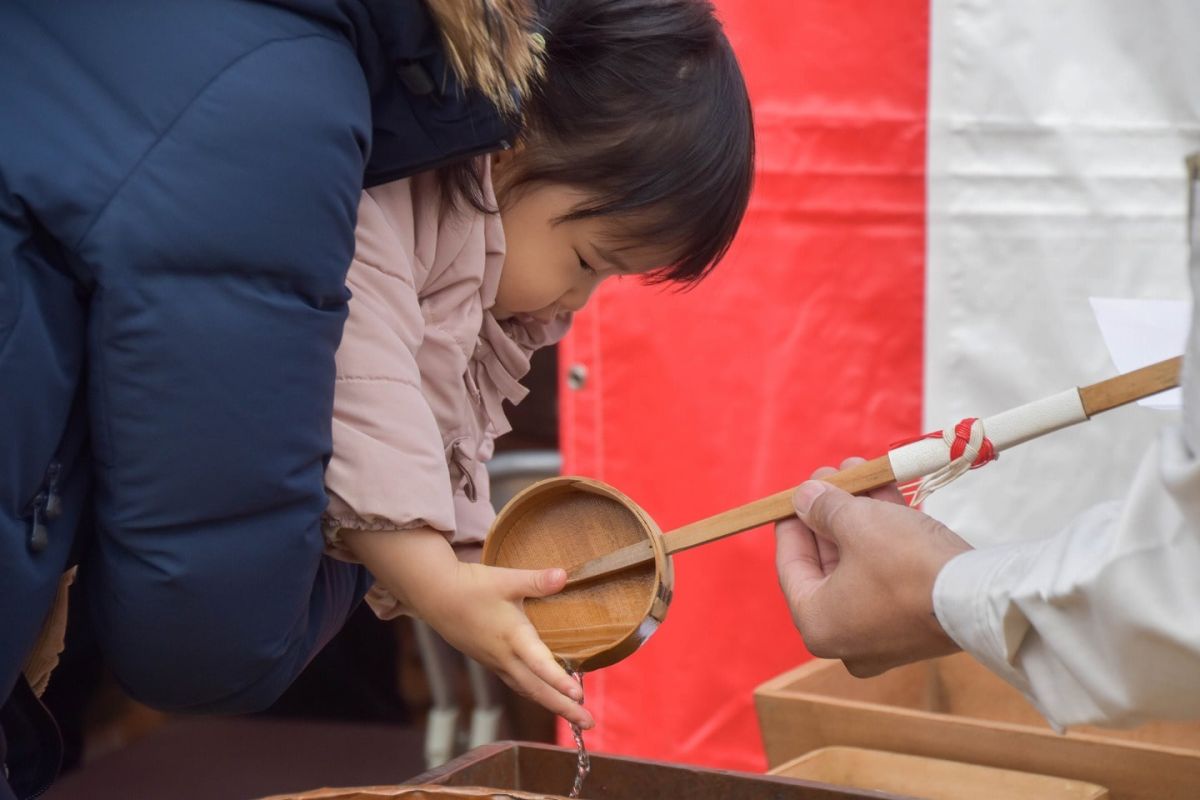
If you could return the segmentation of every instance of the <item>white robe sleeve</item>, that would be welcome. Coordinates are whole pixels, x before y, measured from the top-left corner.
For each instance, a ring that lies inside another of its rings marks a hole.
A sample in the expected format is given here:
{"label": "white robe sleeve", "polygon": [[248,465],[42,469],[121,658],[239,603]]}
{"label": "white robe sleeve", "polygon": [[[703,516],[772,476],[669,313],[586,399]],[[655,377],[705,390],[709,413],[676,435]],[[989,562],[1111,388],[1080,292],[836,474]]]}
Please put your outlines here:
{"label": "white robe sleeve", "polygon": [[[1200,718],[1200,326],[1195,302],[1183,378],[1183,423],[1164,428],[1145,455],[1124,499],[1090,509],[1054,538],[966,552],[946,564],[934,587],[934,611],[948,634],[965,650],[1022,691],[1056,728],[1078,724],[1134,725],[1149,719]],[[1193,296],[1200,294],[1200,241],[1194,241],[1191,268]]]}

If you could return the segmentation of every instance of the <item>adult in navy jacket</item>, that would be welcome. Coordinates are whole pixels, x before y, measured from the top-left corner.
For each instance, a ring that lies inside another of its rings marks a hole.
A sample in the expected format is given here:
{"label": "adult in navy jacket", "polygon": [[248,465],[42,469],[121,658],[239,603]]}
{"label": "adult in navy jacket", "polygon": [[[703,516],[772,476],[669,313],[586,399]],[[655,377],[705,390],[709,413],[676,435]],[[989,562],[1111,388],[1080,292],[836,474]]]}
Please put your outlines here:
{"label": "adult in navy jacket", "polygon": [[[520,16],[483,8],[500,0],[53,0],[0,0],[0,669],[2,798],[37,796],[57,769],[57,733],[21,673],[66,569],[78,562],[83,597],[108,661],[127,690],[148,704],[176,711],[247,711],[269,705],[342,624],[369,584],[363,569],[322,556],[323,468],[330,453],[334,357],[348,306],[344,277],[352,256],[357,205],[361,188],[502,146],[512,131],[488,95],[457,80],[441,45],[447,19],[523,31]],[[505,86],[522,68],[479,59],[474,68]],[[473,53],[457,51],[456,68],[469,76]],[[489,28],[490,49],[506,39]]]}

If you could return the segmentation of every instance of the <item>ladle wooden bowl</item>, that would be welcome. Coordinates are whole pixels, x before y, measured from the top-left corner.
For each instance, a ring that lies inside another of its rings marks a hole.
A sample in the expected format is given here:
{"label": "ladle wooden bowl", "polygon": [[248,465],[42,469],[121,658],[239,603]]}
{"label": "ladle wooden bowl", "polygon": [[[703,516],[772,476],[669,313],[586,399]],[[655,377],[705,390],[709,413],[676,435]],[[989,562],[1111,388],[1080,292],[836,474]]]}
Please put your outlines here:
{"label": "ladle wooden bowl", "polygon": [[[633,653],[663,622],[674,590],[671,554],[794,515],[790,489],[663,534],[652,518],[627,496],[600,481],[579,477],[558,477],[536,483],[513,498],[497,516],[482,551],[483,564],[528,569],[551,567],[568,567],[568,585],[555,596],[526,599],[525,612],[552,653],[570,667],[582,672],[610,665]],[[1078,417],[1035,432],[1025,431],[1008,442],[1009,446],[1178,385],[1182,359],[1177,357],[1078,390]],[[856,495],[896,482],[891,456],[884,455],[838,472],[824,480]],[[993,417],[997,432],[1013,418]],[[1016,410],[1033,409],[1037,417],[1039,403]]]}
{"label": "ladle wooden bowl", "polygon": [[590,671],[617,662],[636,650],[664,620],[673,588],[673,567],[664,549],[662,533],[654,521],[628,497],[602,482],[580,477],[561,477],[540,481],[515,496],[498,515],[486,540],[481,560],[486,564],[532,569],[583,563],[640,544],[650,557],[640,563],[588,585],[585,590],[576,584],[553,596],[525,601],[525,612],[550,650],[573,670]]}

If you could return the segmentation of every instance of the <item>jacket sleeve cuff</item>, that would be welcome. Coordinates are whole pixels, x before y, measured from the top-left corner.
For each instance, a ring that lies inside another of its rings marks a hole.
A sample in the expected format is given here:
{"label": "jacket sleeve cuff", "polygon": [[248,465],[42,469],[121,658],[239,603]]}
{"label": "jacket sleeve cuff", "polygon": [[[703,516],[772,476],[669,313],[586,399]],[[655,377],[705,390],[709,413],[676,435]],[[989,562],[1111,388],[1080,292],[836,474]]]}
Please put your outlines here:
{"label": "jacket sleeve cuff", "polygon": [[325,554],[338,560],[350,563],[360,563],[345,545],[343,534],[345,530],[360,531],[402,531],[420,528],[430,528],[443,533],[450,539],[452,534],[423,519],[415,519],[399,522],[384,518],[359,516],[342,500],[331,494],[329,508],[322,519],[322,529],[325,541]]}
{"label": "jacket sleeve cuff", "polygon": [[945,632],[964,650],[1029,697],[1029,688],[1024,677],[1014,666],[1017,653],[1030,627],[1029,622],[1011,598],[1013,588],[1028,571],[1030,564],[1036,560],[1043,546],[1042,542],[1034,541],[970,551],[958,555],[944,566],[936,579],[933,592],[934,613]]}

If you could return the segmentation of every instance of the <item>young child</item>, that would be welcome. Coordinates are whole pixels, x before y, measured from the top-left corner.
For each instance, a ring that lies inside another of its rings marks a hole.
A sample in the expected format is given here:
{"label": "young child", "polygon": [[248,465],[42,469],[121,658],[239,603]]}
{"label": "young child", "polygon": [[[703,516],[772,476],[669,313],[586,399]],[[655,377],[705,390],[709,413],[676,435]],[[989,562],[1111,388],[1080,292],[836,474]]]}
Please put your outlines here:
{"label": "young child", "polygon": [[650,282],[693,284],[707,275],[729,247],[747,206],[753,171],[753,128],[746,88],[729,44],[706,0],[544,0],[539,19],[544,39],[544,73],[523,103],[524,133],[513,149],[478,162],[474,185],[459,197],[433,172],[369,189],[361,200],[355,258],[347,281],[354,295],[340,350],[334,412],[334,453],[327,470],[327,538],[334,555],[362,562],[378,581],[367,600],[383,618],[409,612],[429,622],[449,643],[498,672],[511,687],[585,728],[593,725],[577,686],[543,645],[520,608],[525,597],[550,595],[564,586],[564,570],[521,571],[487,567],[456,557],[456,548],[483,540],[492,519],[485,466],[494,438],[509,430],[501,405],[526,394],[519,382],[535,349],[558,340],[600,282],[616,275],[640,275]]}

